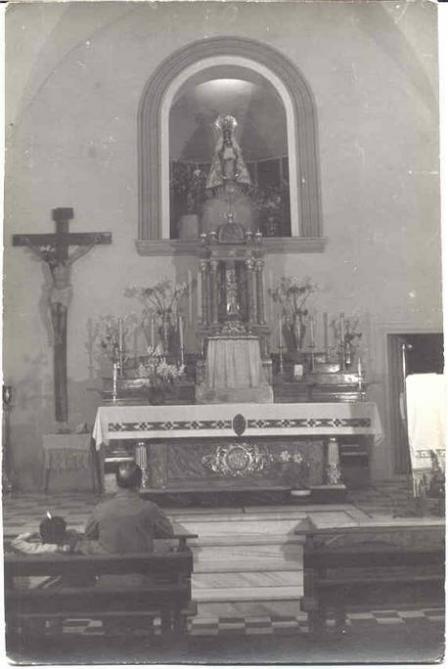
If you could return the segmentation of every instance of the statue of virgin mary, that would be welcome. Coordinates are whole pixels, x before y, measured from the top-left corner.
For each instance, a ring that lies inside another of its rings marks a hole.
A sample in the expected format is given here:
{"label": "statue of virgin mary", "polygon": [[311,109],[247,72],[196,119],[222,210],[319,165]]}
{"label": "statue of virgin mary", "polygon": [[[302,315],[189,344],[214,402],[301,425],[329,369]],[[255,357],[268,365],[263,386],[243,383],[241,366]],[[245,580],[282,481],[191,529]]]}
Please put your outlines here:
{"label": "statue of virgin mary", "polygon": [[242,191],[241,185],[251,185],[251,179],[243,157],[242,151],[235,137],[236,119],[230,115],[219,115],[215,123],[218,135],[211,166],[206,183],[206,189],[208,196],[203,208],[201,223],[202,232],[208,233],[216,230],[223,224],[231,219],[247,230],[254,231],[252,200]]}

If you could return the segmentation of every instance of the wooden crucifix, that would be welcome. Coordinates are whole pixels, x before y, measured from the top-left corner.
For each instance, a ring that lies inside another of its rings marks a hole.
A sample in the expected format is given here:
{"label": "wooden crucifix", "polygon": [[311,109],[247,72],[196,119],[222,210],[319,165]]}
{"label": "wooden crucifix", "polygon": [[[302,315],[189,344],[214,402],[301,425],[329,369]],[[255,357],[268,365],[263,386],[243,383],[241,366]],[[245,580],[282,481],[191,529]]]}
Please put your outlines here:
{"label": "wooden crucifix", "polygon": [[[73,291],[71,283],[71,267],[75,261],[85,254],[96,244],[110,244],[112,240],[111,232],[95,233],[69,233],[69,222],[73,217],[74,213],[72,208],[57,208],[52,210],[52,216],[56,226],[56,233],[31,234],[27,235],[21,234],[13,235],[13,246],[25,246],[41,260],[47,264],[51,277],[51,284],[48,300],[48,308],[50,312],[53,336],[54,366],[54,386],[55,418],[57,422],[66,423],[68,418],[67,373],[67,314]],[[73,245],[77,247],[73,252],[69,254],[69,248]]]}

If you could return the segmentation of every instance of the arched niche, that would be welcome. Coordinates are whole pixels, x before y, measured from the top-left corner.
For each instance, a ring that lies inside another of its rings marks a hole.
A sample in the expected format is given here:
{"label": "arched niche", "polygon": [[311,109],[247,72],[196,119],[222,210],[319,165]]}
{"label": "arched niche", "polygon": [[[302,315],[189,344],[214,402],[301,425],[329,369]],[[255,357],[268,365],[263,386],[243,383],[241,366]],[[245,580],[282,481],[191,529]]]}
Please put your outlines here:
{"label": "arched niche", "polygon": [[147,83],[141,99],[138,124],[139,176],[139,238],[137,244],[138,251],[143,254],[191,252],[193,245],[170,239],[169,128],[170,110],[186,83],[205,72],[224,67],[249,71],[268,82],[276,91],[284,106],[287,127],[290,199],[292,240],[279,238],[269,240],[268,249],[272,251],[292,250],[305,251],[320,251],[324,246],[322,235],[317,135],[317,122],[313,97],[307,83],[297,68],[279,52],[255,41],[237,38],[220,37],[193,43],[174,53],[160,65]]}

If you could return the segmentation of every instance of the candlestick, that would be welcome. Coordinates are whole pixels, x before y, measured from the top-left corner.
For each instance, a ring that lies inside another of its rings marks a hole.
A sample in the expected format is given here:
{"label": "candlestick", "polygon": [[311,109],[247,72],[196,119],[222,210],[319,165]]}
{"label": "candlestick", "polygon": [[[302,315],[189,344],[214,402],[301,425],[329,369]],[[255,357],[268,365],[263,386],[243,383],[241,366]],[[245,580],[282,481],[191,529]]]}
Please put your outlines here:
{"label": "candlestick", "polygon": [[154,318],[155,317],[151,316],[150,331],[150,344],[152,349],[156,348],[155,347],[155,329]]}
{"label": "candlestick", "polygon": [[118,363],[114,361],[113,365],[113,369],[112,390],[112,401],[116,403],[117,397],[117,388],[118,368]]}
{"label": "candlestick", "polygon": [[324,311],[323,318],[324,339],[324,349],[326,357],[328,357],[328,313]]}
{"label": "candlestick", "polygon": [[282,321],[283,321],[282,317],[280,315],[279,322],[279,374],[283,376],[284,370],[283,349],[282,325]]}
{"label": "candlestick", "polygon": [[124,342],[123,329],[123,320],[121,317],[118,321],[118,343],[120,351],[122,351],[124,346],[123,347]]}
{"label": "candlestick", "polygon": [[192,274],[191,270],[187,271],[188,294],[188,316],[190,327],[191,327],[193,320],[193,306],[192,283]]}
{"label": "candlestick", "polygon": [[310,319],[310,342],[311,348],[313,348],[314,350],[315,344],[315,332],[314,319],[312,316]]}
{"label": "candlestick", "polygon": [[358,371],[358,389],[360,393],[362,392],[363,388],[363,377],[362,362],[360,357],[358,357],[357,369]]}
{"label": "candlestick", "polygon": [[340,340],[341,362],[341,367],[344,372],[346,369],[346,358],[345,335],[345,319],[344,314],[342,311],[340,314]]}
{"label": "candlestick", "polygon": [[178,320],[179,336],[180,352],[181,364],[183,367],[184,363],[184,346],[183,325],[183,320],[182,316],[179,316]]}
{"label": "candlestick", "polygon": [[340,317],[340,337],[341,345],[344,346],[345,340],[345,316],[343,312],[341,312]]}
{"label": "candlestick", "polygon": [[138,337],[137,328],[135,327],[133,331],[133,348],[135,364],[137,367],[138,351]]}
{"label": "candlestick", "polygon": [[202,286],[201,275],[199,271],[197,274],[197,315],[200,322],[202,321]]}

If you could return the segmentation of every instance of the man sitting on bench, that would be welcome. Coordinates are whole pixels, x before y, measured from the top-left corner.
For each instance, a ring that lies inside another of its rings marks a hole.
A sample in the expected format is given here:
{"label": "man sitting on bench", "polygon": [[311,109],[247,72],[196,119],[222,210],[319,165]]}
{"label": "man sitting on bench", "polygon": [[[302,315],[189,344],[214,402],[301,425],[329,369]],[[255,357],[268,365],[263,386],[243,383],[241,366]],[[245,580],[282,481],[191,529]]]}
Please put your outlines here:
{"label": "man sitting on bench", "polygon": [[[143,500],[138,494],[142,479],[142,471],[136,463],[121,463],[118,468],[116,475],[118,490],[112,499],[99,503],[95,508],[85,528],[85,538],[80,547],[81,552],[85,554],[94,553],[119,554],[140,553],[149,553],[154,550],[154,538],[168,538],[173,536],[173,528],[168,518],[155,503]],[[109,576],[107,580],[122,578]],[[126,585],[130,581],[126,575]]]}
{"label": "man sitting on bench", "polygon": [[[105,553],[113,554],[150,553],[154,551],[154,538],[168,538],[173,536],[173,528],[169,520],[156,504],[142,499],[139,494],[142,478],[141,468],[136,463],[121,463],[118,468],[116,478],[118,489],[113,498],[98,504],[93,511],[86,525],[84,539],[79,546],[79,550],[85,554]],[[96,587],[123,586],[139,587],[150,579],[150,575],[131,574],[121,575],[103,575],[98,578]],[[148,620],[127,616],[127,618],[103,621],[106,633],[111,634],[131,632],[140,627],[148,628]]]}

